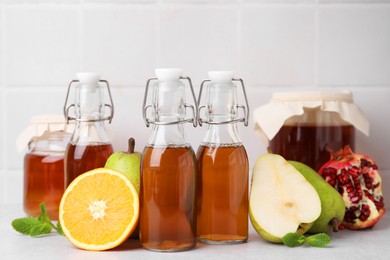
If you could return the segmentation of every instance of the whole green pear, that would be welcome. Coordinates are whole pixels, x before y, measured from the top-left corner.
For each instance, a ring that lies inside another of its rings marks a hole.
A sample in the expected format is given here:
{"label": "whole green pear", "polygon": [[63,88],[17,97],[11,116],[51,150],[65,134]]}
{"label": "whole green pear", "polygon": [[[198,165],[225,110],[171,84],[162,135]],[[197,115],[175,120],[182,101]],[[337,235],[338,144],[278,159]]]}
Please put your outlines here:
{"label": "whole green pear", "polygon": [[318,173],[308,166],[302,163],[294,161],[289,161],[289,163],[297,169],[315,189],[318,193],[321,201],[321,214],[317,220],[313,224],[307,233],[316,233],[327,232],[331,229],[336,232],[338,231],[338,227],[342,222],[344,217],[345,211],[345,205],[343,200],[341,196],[336,189],[335,189],[324,180]]}
{"label": "whole green pear", "polygon": [[140,188],[140,173],[141,153],[135,152],[134,153],[135,141],[133,138],[130,138],[128,144],[128,152],[116,152],[111,155],[106,161],[105,168],[113,169],[122,173],[130,180],[135,187],[139,194]]}
{"label": "whole green pear", "polygon": [[[122,173],[128,178],[138,191],[138,195],[140,192],[140,170],[141,160],[142,154],[138,152],[134,152],[135,142],[134,138],[130,138],[128,141],[128,152],[116,152],[110,155],[106,162],[105,167],[106,168],[112,169]],[[139,223],[130,238],[135,239],[139,239]]]}

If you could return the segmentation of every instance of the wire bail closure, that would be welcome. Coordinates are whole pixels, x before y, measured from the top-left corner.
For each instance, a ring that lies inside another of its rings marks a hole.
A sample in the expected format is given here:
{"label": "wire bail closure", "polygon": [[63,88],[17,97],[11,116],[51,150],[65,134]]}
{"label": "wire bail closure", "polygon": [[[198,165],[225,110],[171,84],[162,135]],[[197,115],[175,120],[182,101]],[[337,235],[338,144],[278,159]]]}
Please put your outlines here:
{"label": "wire bail closure", "polygon": [[240,82],[246,105],[246,106],[238,104],[236,105],[237,109],[242,109],[244,114],[245,115],[241,118],[237,118],[237,119],[218,122],[208,121],[210,120],[205,120],[200,117],[200,113],[203,108],[205,108],[205,105],[201,106],[200,105],[203,88],[205,84],[205,83],[210,82],[212,81],[208,79],[207,80],[203,80],[201,84],[200,89],[197,106],[198,106],[198,122],[200,127],[204,123],[213,125],[230,124],[228,123],[244,122],[244,126],[248,126],[249,118],[249,106],[243,80],[240,78],[233,78],[232,81]]}
{"label": "wire bail closure", "polygon": [[114,107],[111,93],[108,81],[106,80],[99,80],[99,82],[103,83],[106,85],[109,96],[110,104],[104,104],[104,106],[110,108],[110,115],[106,117],[104,117],[97,119],[85,119],[73,117],[69,116],[69,111],[71,107],[75,107],[75,104],[71,104],[67,107],[68,103],[69,95],[72,85],[72,84],[81,82],[78,80],[73,80],[69,83],[65,103],[63,109],[64,116],[67,124],[72,120],[83,122],[96,122],[108,120],[110,124],[114,115]]}
{"label": "wire bail closure", "polygon": [[149,127],[151,123],[152,124],[157,125],[169,125],[187,123],[192,123],[195,128],[197,125],[198,112],[198,108],[194,91],[191,79],[189,77],[185,76],[180,76],[180,78],[178,79],[186,80],[190,83],[189,84],[192,96],[194,101],[195,107],[195,109],[193,105],[185,103],[184,106],[186,108],[190,108],[192,112],[193,116],[192,118],[188,118],[171,122],[159,122],[152,120],[147,117],[147,110],[152,107],[152,104],[147,105],[147,95],[148,97],[150,83],[153,81],[157,81],[159,79],[156,77],[152,77],[147,80],[146,86],[143,103],[143,108],[142,112],[144,121],[146,126]]}

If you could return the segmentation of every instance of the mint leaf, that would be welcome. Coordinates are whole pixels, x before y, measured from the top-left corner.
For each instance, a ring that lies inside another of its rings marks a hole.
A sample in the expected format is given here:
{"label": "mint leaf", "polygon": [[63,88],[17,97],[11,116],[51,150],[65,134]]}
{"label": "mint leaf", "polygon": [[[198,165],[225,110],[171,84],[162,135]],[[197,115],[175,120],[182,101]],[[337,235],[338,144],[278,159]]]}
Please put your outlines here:
{"label": "mint leaf", "polygon": [[64,236],[64,234],[63,230],[59,221],[58,221],[56,225],[56,229],[57,231],[60,235]]}
{"label": "mint leaf", "polygon": [[26,235],[30,235],[31,233],[31,229],[35,226],[39,225],[41,223],[37,218],[31,217],[25,217],[27,218],[22,218],[16,219],[11,222],[12,227],[18,232]]}
{"label": "mint leaf", "polygon": [[320,233],[313,235],[306,238],[305,241],[305,242],[311,246],[316,247],[323,247],[327,246],[330,242],[331,240],[329,236],[327,234],[323,233]]}
{"label": "mint leaf", "polygon": [[285,245],[289,247],[294,247],[302,245],[305,241],[305,237],[302,235],[301,235],[294,233],[288,233],[284,236],[283,236],[282,240]]}
{"label": "mint leaf", "polygon": [[33,227],[32,228],[30,234],[33,237],[35,237],[46,234],[51,233],[52,227],[50,224],[46,223],[42,223]]}
{"label": "mint leaf", "polygon": [[39,206],[40,206],[40,209],[43,216],[46,215],[47,215],[47,213],[44,202],[41,202]]}
{"label": "mint leaf", "polygon": [[45,204],[43,202],[38,206],[40,206],[41,214],[41,220],[45,221],[46,222],[51,222],[51,220],[46,210]]}
{"label": "mint leaf", "polygon": [[12,221],[11,225],[17,232],[34,237],[51,233],[53,227],[59,234],[64,235],[61,227],[58,221],[57,226],[52,223],[50,218],[46,210],[44,202],[40,204],[41,215],[37,217],[29,217],[16,219]]}

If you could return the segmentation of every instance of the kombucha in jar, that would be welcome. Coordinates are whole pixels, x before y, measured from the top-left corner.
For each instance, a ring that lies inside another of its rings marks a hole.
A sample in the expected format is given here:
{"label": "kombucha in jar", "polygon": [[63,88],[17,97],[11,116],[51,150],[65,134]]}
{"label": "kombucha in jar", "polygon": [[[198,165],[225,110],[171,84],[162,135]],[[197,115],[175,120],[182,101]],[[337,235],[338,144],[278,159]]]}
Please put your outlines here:
{"label": "kombucha in jar", "polygon": [[[237,122],[244,122],[247,126],[248,116],[248,106],[242,79],[233,79],[233,72],[227,71],[208,72],[210,79],[202,82],[199,99],[205,86],[206,98],[205,105],[200,107],[200,100],[198,102],[200,115],[204,107],[204,116],[199,118],[199,124],[207,124],[207,131],[197,152],[199,171],[197,178],[197,239],[203,243],[214,244],[236,244],[246,242],[248,237],[248,185],[249,165],[246,151],[239,137],[237,127]],[[241,83],[247,107],[237,104],[236,87],[233,81],[240,81]],[[244,114],[242,118],[238,118],[239,108],[244,108]],[[207,85],[203,85],[207,82],[211,82]]]}
{"label": "kombucha in jar", "polygon": [[[182,69],[156,69],[157,78],[149,79],[146,87],[143,108],[143,114],[146,125],[152,124],[152,133],[143,152],[141,165],[140,214],[140,242],[143,247],[151,251],[173,252],[191,249],[196,245],[196,222],[195,201],[197,165],[195,154],[186,138],[183,126],[185,122],[192,122],[195,127],[197,125],[196,116],[197,107],[191,81],[188,77],[182,77]],[[195,105],[195,109],[192,105],[186,103],[185,99],[186,89],[182,79],[187,79],[189,83]],[[158,81],[153,85],[153,105],[146,105],[150,80]],[[186,108],[192,108],[193,114],[192,118],[186,118]],[[148,108],[152,109],[151,114],[147,113]]]}
{"label": "kombucha in jar", "polygon": [[330,159],[331,155],[330,151],[337,151],[344,148],[347,144],[354,150],[355,144],[356,129],[367,135],[369,131],[369,122],[359,108],[353,101],[352,92],[310,91],[308,92],[282,92],[274,93],[270,103],[256,109],[254,113],[254,117],[256,121],[256,128],[269,142],[268,144],[273,153],[281,155],[287,160],[297,161],[305,164],[317,171]]}
{"label": "kombucha in jar", "polygon": [[[33,118],[31,127],[27,128],[22,136],[31,135],[35,135],[31,139],[28,145],[28,151],[24,157],[24,182],[23,203],[25,213],[31,216],[37,216],[41,214],[39,203],[45,203],[46,210],[52,219],[57,220],[58,214],[59,204],[64,191],[64,155],[66,147],[71,135],[68,131],[64,119],[54,116],[41,116]],[[45,129],[42,135],[39,129]]]}
{"label": "kombucha in jar", "polygon": [[[96,73],[77,73],[78,80],[74,80],[69,84],[67,97],[65,102],[64,111],[65,117],[68,122],[72,120],[76,122],[74,131],[71,139],[67,147],[65,155],[65,187],[67,187],[75,178],[81,174],[99,167],[104,167],[106,161],[113,152],[113,148],[105,129],[104,122],[107,121],[111,122],[113,115],[113,104],[109,87],[108,82],[104,80],[100,80],[100,74]],[[104,87],[99,83],[105,83],[110,100],[110,104],[105,104]],[[74,102],[68,106],[69,93],[73,92],[75,95]],[[106,115],[104,108],[110,108],[110,114]],[[74,106],[74,117],[71,116],[70,111]]]}

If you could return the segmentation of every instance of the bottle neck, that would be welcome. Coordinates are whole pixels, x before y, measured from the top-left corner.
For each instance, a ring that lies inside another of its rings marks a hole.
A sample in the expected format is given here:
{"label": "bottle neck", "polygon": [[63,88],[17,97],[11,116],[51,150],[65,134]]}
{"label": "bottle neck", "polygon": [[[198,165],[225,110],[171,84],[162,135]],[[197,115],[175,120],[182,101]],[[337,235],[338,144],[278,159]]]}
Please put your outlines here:
{"label": "bottle neck", "polygon": [[79,143],[88,144],[101,144],[110,143],[110,140],[106,132],[104,125],[104,121],[89,122],[77,121],[76,122],[75,130],[73,134],[70,142],[73,144],[81,144]]}
{"label": "bottle neck", "polygon": [[169,147],[175,146],[179,147],[183,146],[187,147],[190,146],[190,145],[185,135],[184,128],[183,124],[174,124],[172,125],[153,125],[152,128],[153,129],[151,137],[150,137],[147,145],[152,146],[160,146],[164,147],[171,146]]}
{"label": "bottle neck", "polygon": [[205,135],[202,141],[202,144],[208,144],[206,145],[215,144],[237,145],[241,144],[241,140],[240,140],[237,127],[237,123],[227,123],[229,124],[213,125],[211,124],[207,125],[207,130]]}
{"label": "bottle neck", "polygon": [[104,114],[103,94],[99,86],[85,84],[81,84],[76,88],[75,106],[76,110],[75,111],[77,119],[88,120],[86,121],[100,120],[103,118]]}

